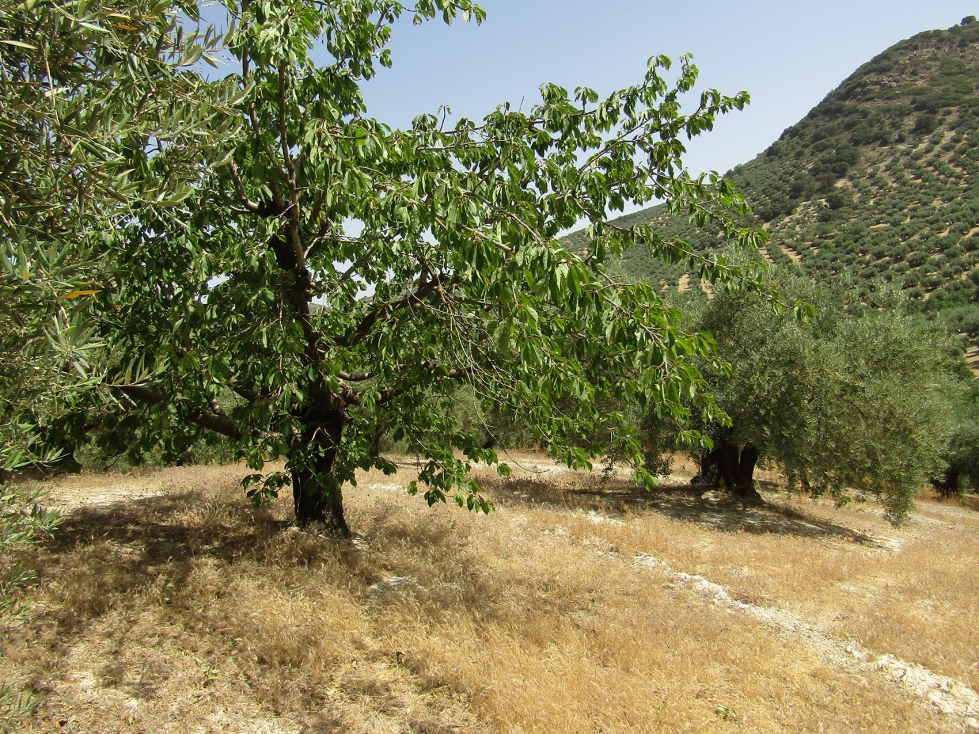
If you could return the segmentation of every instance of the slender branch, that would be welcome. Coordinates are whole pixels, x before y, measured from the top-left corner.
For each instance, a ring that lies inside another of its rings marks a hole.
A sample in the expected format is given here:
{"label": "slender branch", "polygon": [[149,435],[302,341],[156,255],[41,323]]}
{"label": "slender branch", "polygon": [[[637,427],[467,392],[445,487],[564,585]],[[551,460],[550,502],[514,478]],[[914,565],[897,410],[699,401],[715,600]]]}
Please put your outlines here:
{"label": "slender branch", "polygon": [[278,80],[279,94],[278,98],[279,114],[279,130],[280,144],[284,161],[288,172],[287,182],[290,192],[291,206],[290,219],[298,226],[299,218],[299,200],[296,179],[296,167],[291,155],[288,140],[286,90],[286,66],[283,61],[279,66],[278,73]]}
{"label": "slender branch", "polygon": [[420,302],[431,293],[441,287],[442,283],[441,275],[430,280],[422,282],[415,291],[404,298],[396,301],[382,303],[379,307],[369,312],[356,329],[336,339],[337,346],[346,347],[354,346],[364,340],[378,320],[386,314]]}
{"label": "slender branch", "polygon": [[[411,387],[402,386],[395,388],[386,388],[381,390],[378,404],[383,404],[389,402],[407,391]],[[471,376],[475,369],[474,367],[466,367],[464,368],[451,368],[446,370],[446,377],[450,379],[461,379]],[[428,370],[429,374],[441,365],[430,360],[423,363],[422,367]]]}
{"label": "slender branch", "polygon": [[238,395],[250,403],[254,403],[262,397],[256,392],[235,384],[231,378],[226,382],[229,388]]}
{"label": "slender branch", "polygon": [[361,393],[357,390],[343,382],[340,382],[340,396],[345,405],[359,405],[361,400]]}
{"label": "slender branch", "polygon": [[240,200],[248,211],[254,213],[259,213],[261,209],[257,203],[250,200],[247,196],[235,162],[231,160],[229,165],[229,169],[235,190]]}
{"label": "slender branch", "polygon": [[[250,57],[247,45],[245,43],[242,53],[242,81],[244,86],[247,87],[247,82],[249,71],[249,67]],[[250,0],[242,0],[241,7],[241,14],[238,19],[240,23],[244,23],[244,16],[247,12],[250,4]]]}
{"label": "slender branch", "polygon": [[342,370],[338,372],[338,376],[345,381],[352,382],[365,381],[374,378],[376,374],[371,372],[359,373],[348,373]]}
{"label": "slender branch", "polygon": [[[338,284],[346,281],[352,278],[359,270],[375,253],[369,248],[365,248],[364,252],[360,256],[343,274],[339,279]],[[340,242],[353,242],[351,243],[361,242],[360,238],[343,238],[335,237],[330,240]]]}

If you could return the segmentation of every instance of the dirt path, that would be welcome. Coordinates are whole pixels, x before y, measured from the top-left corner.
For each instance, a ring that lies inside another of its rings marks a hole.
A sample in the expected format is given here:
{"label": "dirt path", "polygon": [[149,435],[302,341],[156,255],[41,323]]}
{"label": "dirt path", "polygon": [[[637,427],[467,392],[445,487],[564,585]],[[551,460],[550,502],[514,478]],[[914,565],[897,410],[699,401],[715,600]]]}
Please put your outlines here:
{"label": "dirt path", "polygon": [[[878,685],[894,686],[906,698],[917,701],[946,717],[957,731],[979,731],[979,695],[965,683],[952,677],[939,674],[922,665],[904,660],[890,653],[879,654],[853,640],[837,637],[799,615],[778,606],[755,604],[737,599],[727,588],[700,575],[680,571],[661,559],[649,554],[640,553],[632,557],[636,569],[654,568],[670,577],[675,586],[706,598],[716,605],[732,612],[747,615],[761,622],[776,635],[803,642],[831,667],[866,681],[868,676],[877,678]],[[979,529],[979,514],[971,509],[922,501],[912,516],[912,524],[938,525],[968,532]],[[674,517],[723,529],[745,521],[722,508],[709,513],[681,504],[678,512],[675,503],[668,511]],[[883,532],[878,528],[861,527],[850,531],[853,538],[862,537],[866,543],[888,553],[899,553],[914,532]],[[794,516],[788,521],[771,520],[771,526],[811,530],[814,536],[825,533],[827,529],[814,516],[811,521]],[[594,509],[581,513],[590,523],[625,526],[626,521]],[[665,479],[664,484],[678,486],[690,481],[690,467],[683,465],[678,473]]]}
{"label": "dirt path", "polygon": [[700,576],[677,571],[660,560],[648,555],[639,555],[634,558],[637,568],[655,568],[668,574],[677,585],[711,600],[714,604],[736,612],[747,614],[763,623],[779,635],[801,640],[826,662],[835,668],[859,676],[875,673],[901,688],[905,694],[926,701],[942,714],[955,720],[967,730],[979,731],[979,695],[963,683],[947,676],[938,675],[923,666],[907,662],[889,654],[877,656],[856,642],[841,640],[818,629],[798,616],[782,609],[755,605],[737,600],[722,586]]}
{"label": "dirt path", "polygon": [[205,466],[173,467],[162,470],[151,470],[127,474],[117,473],[84,473],[57,478],[45,483],[46,496],[45,503],[64,513],[84,507],[100,507],[133,500],[197,490],[218,477],[226,477],[230,471],[234,473],[238,468],[242,477],[251,472],[243,463],[236,467],[220,466]]}
{"label": "dirt path", "polygon": [[793,263],[797,265],[801,263],[802,257],[793,249],[789,247],[779,244],[779,246],[783,253],[792,260]]}
{"label": "dirt path", "polygon": [[972,346],[966,353],[965,358],[968,365],[972,372],[979,378],[979,347]]}

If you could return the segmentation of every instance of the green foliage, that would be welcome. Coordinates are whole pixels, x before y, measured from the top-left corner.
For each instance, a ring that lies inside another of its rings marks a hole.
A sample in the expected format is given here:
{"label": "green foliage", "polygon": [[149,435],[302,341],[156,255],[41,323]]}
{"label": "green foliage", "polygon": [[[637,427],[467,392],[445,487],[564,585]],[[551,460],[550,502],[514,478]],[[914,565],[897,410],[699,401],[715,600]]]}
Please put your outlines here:
{"label": "green foliage", "polygon": [[[31,426],[0,427],[0,621],[12,614],[17,614],[25,608],[25,599],[21,592],[36,576],[16,558],[18,550],[49,537],[62,520],[56,512],[43,509],[39,503],[44,495],[34,487],[6,483],[11,473],[39,460],[50,461],[57,458],[57,454],[32,445]],[[0,684],[0,730],[6,731],[7,727],[33,711],[35,703],[31,696],[19,693],[10,685]]]}
{"label": "green foliage", "polygon": [[77,413],[86,391],[99,383],[106,359],[89,316],[90,305],[104,288],[103,256],[116,228],[140,206],[161,210],[190,193],[190,184],[200,173],[198,140],[203,130],[218,140],[224,132],[217,117],[221,102],[230,98],[230,85],[208,87],[196,74],[180,70],[213,52],[218,42],[210,33],[187,34],[175,24],[178,12],[196,18],[196,7],[153,3],[24,3],[1,0],[0,5],[0,110],[0,305],[0,429],[30,462],[37,432],[47,446],[72,443],[64,428],[67,414]]}
{"label": "green foliage", "polygon": [[[0,486],[0,510],[3,514],[0,523],[0,547],[4,548],[4,553],[0,560],[0,615],[6,615],[16,611],[19,600],[16,593],[25,587],[34,577],[23,565],[12,560],[17,549],[37,542],[47,537],[61,523],[57,512],[45,510],[38,504],[43,495],[36,489],[7,484]],[[16,466],[8,466],[4,471],[11,471]]]}
{"label": "green foliage", "polygon": [[945,474],[947,478],[955,477],[954,485],[948,487],[949,493],[960,492],[965,488],[958,484],[959,479],[967,480],[974,490],[979,489],[979,383],[972,381],[970,385],[963,389],[964,397],[957,402],[954,417],[954,429],[943,456],[949,467]]}
{"label": "green foliage", "polygon": [[834,211],[853,205],[853,199],[852,190],[848,188],[841,189],[835,189],[826,196],[826,202],[830,209]]}
{"label": "green foliage", "polygon": [[[831,493],[838,503],[847,501],[852,491],[875,495],[884,503],[892,520],[899,522],[911,506],[911,497],[945,466],[941,457],[952,429],[948,420],[953,398],[949,375],[955,368],[951,345],[917,318],[903,314],[901,293],[877,280],[867,297],[884,310],[868,309],[861,317],[846,313],[848,288],[842,286],[834,293],[788,271],[775,270],[773,283],[783,294],[815,305],[816,316],[804,319],[777,313],[760,293],[720,293],[712,301],[700,300],[685,309],[692,328],[707,330],[716,337],[718,355],[732,366],[730,372],[713,372],[709,378],[712,394],[731,421],[730,426],[718,421],[705,423],[701,429],[716,442],[759,449],[761,459],[778,463],[793,482],[814,494]],[[660,440],[653,444],[658,451],[671,448]]]}
{"label": "green foliage", "polygon": [[[420,114],[409,130],[395,130],[366,115],[360,90],[379,65],[392,63],[387,44],[399,16],[482,19],[482,11],[466,2],[425,2],[410,11],[399,3],[353,0],[328,5],[296,1],[227,4],[236,24],[229,45],[241,68],[228,79],[240,89],[230,145],[216,144],[206,157],[224,165],[188,195],[173,218],[143,207],[113,241],[112,281],[98,297],[103,339],[120,355],[145,359],[147,385],[120,389],[122,431],[137,420],[144,445],[165,443],[182,431],[215,430],[225,433],[257,472],[273,456],[286,456],[300,521],[332,522],[343,533],[339,488],[361,467],[393,468],[375,450],[382,436],[425,458],[421,475],[429,503],[454,498],[464,506],[489,509],[468,473],[473,461],[497,462],[482,426],[465,426],[452,409],[459,384],[482,409],[521,416],[538,441],[569,466],[588,466],[613,434],[620,453],[639,463],[640,447],[623,414],[603,411],[609,401],[621,401],[685,421],[691,407],[712,412],[694,358],[709,360],[709,340],[684,331],[650,284],[623,282],[607,269],[608,261],[638,249],[718,283],[751,285],[756,265],[732,265],[723,253],[701,254],[690,242],[648,226],[608,225],[606,211],[662,198],[670,211],[751,250],[762,235],[735,222],[748,211],[731,184],[715,174],[692,179],[681,167],[682,138],[710,130],[717,115],[743,107],[748,97],[705,92],[693,114],[680,114],[679,100],[696,82],[698,70],[684,57],[673,85],[664,78],[670,59],[653,57],[641,82],[601,100],[593,90],[541,86],[541,102],[526,112],[503,105],[479,123],[465,119],[445,130],[438,114]],[[584,218],[591,226],[581,247],[566,248],[556,235]],[[333,63],[317,67],[308,52],[317,41],[325,44]],[[213,405],[220,391],[231,387],[234,405]]]}

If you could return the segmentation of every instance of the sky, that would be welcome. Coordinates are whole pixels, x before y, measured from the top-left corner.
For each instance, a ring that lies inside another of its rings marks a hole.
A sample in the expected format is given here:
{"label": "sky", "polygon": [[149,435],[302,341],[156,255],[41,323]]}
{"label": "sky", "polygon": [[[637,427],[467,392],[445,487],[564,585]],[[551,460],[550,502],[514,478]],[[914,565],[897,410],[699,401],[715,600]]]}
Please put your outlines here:
{"label": "sky", "polygon": [[694,173],[712,169],[722,172],[754,158],[862,64],[894,44],[921,31],[952,26],[968,15],[979,15],[979,0],[744,0],[740,2],[712,0],[480,0],[488,17],[481,26],[456,21],[450,28],[439,20],[417,27],[403,21],[395,28],[391,45],[394,65],[364,86],[369,114],[393,126],[406,127],[414,116],[448,104],[455,116],[479,119],[505,101],[528,108],[539,100],[539,84],[552,81],[570,90],[585,85],[605,94],[641,81],[650,55],[691,53],[701,73],[701,88],[713,87],[728,95],[745,89],[751,96],[751,106],[723,117],[713,131],[689,144],[685,164]]}

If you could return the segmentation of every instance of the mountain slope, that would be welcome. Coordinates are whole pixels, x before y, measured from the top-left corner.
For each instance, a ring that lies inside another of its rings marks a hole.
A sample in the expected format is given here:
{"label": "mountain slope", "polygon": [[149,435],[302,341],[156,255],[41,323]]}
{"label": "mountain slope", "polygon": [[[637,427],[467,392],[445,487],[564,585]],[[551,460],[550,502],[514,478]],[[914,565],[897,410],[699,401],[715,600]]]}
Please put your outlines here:
{"label": "mountain slope", "polygon": [[[862,66],[762,154],[728,173],[754,206],[756,222],[768,229],[772,239],[763,255],[772,262],[796,263],[816,279],[850,276],[864,301],[878,276],[902,285],[908,296],[924,310],[954,310],[958,320],[973,316],[979,334],[979,306],[976,302],[979,279],[979,73],[979,22],[944,30],[924,32],[897,44]],[[652,220],[669,235],[685,237],[703,249],[724,245],[713,232],[697,231],[659,206],[618,219],[620,225]],[[619,265],[627,275],[662,281],[665,287],[691,280],[685,269],[653,261],[647,253],[632,252]]]}

